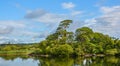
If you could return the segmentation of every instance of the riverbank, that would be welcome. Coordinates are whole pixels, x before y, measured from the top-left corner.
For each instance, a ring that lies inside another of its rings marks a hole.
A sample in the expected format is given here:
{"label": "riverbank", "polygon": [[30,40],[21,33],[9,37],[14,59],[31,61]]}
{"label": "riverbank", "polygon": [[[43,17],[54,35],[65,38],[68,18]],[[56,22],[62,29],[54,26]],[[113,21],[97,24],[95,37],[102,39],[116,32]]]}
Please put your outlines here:
{"label": "riverbank", "polygon": [[[85,57],[93,57],[94,56],[99,57],[103,57],[108,55],[102,54],[84,54],[86,55],[81,55],[77,56],[75,55],[71,55],[68,57],[80,57],[78,56]],[[44,57],[66,57],[64,56],[59,56],[51,55],[45,54],[47,55],[41,54],[34,54],[32,53],[27,55],[31,56]]]}
{"label": "riverbank", "polygon": [[[38,54],[34,53],[33,52],[35,51],[28,50],[24,51],[26,50],[22,51],[23,50],[17,50],[15,51],[0,51],[0,55],[8,55],[6,56],[15,55],[23,55],[35,57],[57,57],[55,58],[60,57],[64,57],[64,54],[63,56],[61,55],[54,55],[44,54],[36,53]],[[77,56],[75,55],[69,55],[69,57],[79,57],[79,56],[84,57],[98,57],[111,56],[120,56],[118,55],[103,54],[85,54],[83,55],[77,55]],[[66,57],[66,56],[65,55],[65,57]]]}

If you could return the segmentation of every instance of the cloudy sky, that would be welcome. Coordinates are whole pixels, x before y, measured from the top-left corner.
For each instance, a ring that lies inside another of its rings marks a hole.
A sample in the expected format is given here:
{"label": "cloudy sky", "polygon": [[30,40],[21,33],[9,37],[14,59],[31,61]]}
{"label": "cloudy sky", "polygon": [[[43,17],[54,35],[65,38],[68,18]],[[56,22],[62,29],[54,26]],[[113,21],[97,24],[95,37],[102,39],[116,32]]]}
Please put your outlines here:
{"label": "cloudy sky", "polygon": [[56,27],[58,26],[59,22],[65,19],[71,19],[73,20],[73,24],[70,26],[70,30],[73,30],[73,32],[76,28],[86,26],[91,28],[95,31],[110,35],[110,36],[120,38],[120,0],[1,0],[0,3],[0,44],[2,43],[11,42],[24,43],[39,42],[44,39],[45,39],[46,36],[55,31]]}

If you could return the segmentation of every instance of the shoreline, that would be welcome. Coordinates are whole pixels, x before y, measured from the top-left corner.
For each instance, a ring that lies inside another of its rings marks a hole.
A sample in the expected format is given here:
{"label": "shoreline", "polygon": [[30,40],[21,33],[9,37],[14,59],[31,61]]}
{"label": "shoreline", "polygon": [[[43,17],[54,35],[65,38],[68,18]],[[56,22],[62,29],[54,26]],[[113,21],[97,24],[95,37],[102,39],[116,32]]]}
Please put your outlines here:
{"label": "shoreline", "polygon": [[[68,56],[71,57],[80,57],[78,56],[85,57],[103,57],[108,55],[102,54],[85,54],[85,55],[73,56]],[[36,57],[34,56],[41,57],[66,57],[64,56],[59,56],[49,55],[37,54],[27,54],[30,56]],[[115,56],[114,54],[113,56]]]}

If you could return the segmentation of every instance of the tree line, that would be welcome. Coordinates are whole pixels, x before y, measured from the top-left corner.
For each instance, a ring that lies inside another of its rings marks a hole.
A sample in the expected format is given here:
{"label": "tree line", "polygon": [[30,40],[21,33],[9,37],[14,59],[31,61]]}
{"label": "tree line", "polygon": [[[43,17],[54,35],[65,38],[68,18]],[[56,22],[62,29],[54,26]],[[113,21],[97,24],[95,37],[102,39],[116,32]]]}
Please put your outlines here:
{"label": "tree line", "polygon": [[69,31],[68,29],[70,25],[71,25],[73,21],[71,20],[64,20],[62,21],[61,21],[57,28],[55,32],[47,36],[45,40],[44,40],[39,43],[34,44],[20,45],[6,45],[0,46],[0,52],[3,51],[16,51],[16,49],[19,53],[20,50],[28,50],[25,52],[29,51],[29,54],[42,55],[60,56],[78,56],[90,54],[95,55],[99,54],[110,55],[119,55],[120,53],[120,40],[118,38],[112,37],[111,37],[108,35],[103,34],[98,32],[94,32],[91,28],[87,27],[84,27],[78,28],[74,31],[76,32]]}

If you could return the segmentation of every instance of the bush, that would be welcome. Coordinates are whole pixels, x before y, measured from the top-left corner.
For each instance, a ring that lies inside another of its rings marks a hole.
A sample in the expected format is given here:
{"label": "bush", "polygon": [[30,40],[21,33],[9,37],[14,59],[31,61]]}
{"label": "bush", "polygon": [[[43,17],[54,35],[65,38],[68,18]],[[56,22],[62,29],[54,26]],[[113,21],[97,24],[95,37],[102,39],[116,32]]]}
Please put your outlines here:
{"label": "bush", "polygon": [[52,55],[53,53],[53,55],[62,56],[68,56],[73,53],[73,49],[70,45],[66,44],[62,45],[59,45],[54,48],[53,49]]}
{"label": "bush", "polygon": [[84,55],[84,52],[80,46],[76,47],[74,49],[74,54],[78,56],[80,55]]}
{"label": "bush", "polygon": [[114,55],[118,53],[117,49],[108,49],[110,50],[106,50],[106,54],[110,55]]}

